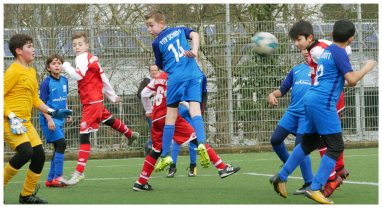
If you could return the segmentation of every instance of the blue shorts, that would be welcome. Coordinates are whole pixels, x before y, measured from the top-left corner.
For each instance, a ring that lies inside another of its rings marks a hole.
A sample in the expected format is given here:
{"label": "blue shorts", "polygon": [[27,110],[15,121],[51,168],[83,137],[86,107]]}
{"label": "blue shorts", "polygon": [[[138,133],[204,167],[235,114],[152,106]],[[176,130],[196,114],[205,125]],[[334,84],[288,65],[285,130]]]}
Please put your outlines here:
{"label": "blue shorts", "polygon": [[60,139],[63,139],[64,137],[64,130],[62,126],[56,126],[56,127],[55,131],[53,131],[49,130],[48,126],[44,126],[46,125],[42,126],[41,127],[41,128],[47,143],[52,143]]}
{"label": "blue shorts", "polygon": [[280,120],[278,124],[280,126],[292,133],[296,135],[296,133],[299,134],[304,134],[304,130],[305,116],[303,115],[298,116],[298,115],[293,114],[289,111],[286,111],[283,116]]}
{"label": "blue shorts", "polygon": [[166,101],[168,106],[172,104],[177,103],[181,101],[193,101],[201,103],[202,94],[202,90],[203,76],[202,76],[195,79],[189,80],[182,82],[176,83],[172,85],[168,85],[167,88],[167,96]]}
{"label": "blue shorts", "polygon": [[336,110],[328,110],[320,108],[313,106],[309,106],[305,105],[306,120],[305,125],[305,130],[304,128],[305,133],[317,133],[321,135],[325,135],[338,133],[342,132],[341,125],[338,114]]}

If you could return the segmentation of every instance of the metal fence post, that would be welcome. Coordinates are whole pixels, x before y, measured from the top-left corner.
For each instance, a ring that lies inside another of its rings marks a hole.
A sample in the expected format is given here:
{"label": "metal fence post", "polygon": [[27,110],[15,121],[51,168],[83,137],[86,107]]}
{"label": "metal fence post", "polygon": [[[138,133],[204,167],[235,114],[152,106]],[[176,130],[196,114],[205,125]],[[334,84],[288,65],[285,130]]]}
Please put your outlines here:
{"label": "metal fence post", "polygon": [[232,70],[231,66],[232,62],[231,47],[231,43],[230,16],[230,8],[229,4],[226,4],[226,46],[227,44],[226,51],[226,59],[227,75],[228,105],[228,117],[229,123],[228,121],[229,129],[229,138],[231,144],[233,140],[233,108],[232,81]]}

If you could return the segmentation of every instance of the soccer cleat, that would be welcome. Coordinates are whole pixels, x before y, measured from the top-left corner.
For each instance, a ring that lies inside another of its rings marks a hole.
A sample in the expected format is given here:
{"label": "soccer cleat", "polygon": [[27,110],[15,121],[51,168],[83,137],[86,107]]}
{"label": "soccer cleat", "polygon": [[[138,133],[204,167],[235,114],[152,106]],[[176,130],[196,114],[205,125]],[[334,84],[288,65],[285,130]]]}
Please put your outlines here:
{"label": "soccer cleat", "polygon": [[224,178],[233,174],[239,171],[240,169],[240,167],[236,167],[232,166],[229,164],[227,164],[225,168],[223,170],[219,170],[218,173],[221,178]]}
{"label": "soccer cleat", "polygon": [[71,177],[67,182],[66,184],[69,185],[75,185],[80,181],[84,179],[85,177],[84,173],[81,173],[77,171],[76,171],[72,173]]}
{"label": "soccer cleat", "polygon": [[176,172],[177,171],[176,166],[175,164],[171,164],[170,169],[169,167],[169,171],[166,177],[169,178],[173,178]]}
{"label": "soccer cleat", "polygon": [[55,178],[51,181],[46,180],[45,185],[47,187],[63,187],[67,186],[67,181],[62,177],[59,177]]}
{"label": "soccer cleat", "polygon": [[158,163],[156,164],[155,169],[154,167],[155,172],[159,172],[164,170],[166,166],[168,166],[172,164],[173,164],[173,160],[172,160],[171,156],[167,155],[169,156],[161,157],[160,158],[160,159]]}
{"label": "soccer cleat", "polygon": [[132,132],[132,134],[130,138],[128,140],[128,145],[131,146],[134,141],[139,139],[140,135],[138,132]]}
{"label": "soccer cleat", "polygon": [[314,191],[309,188],[308,188],[305,193],[305,197],[306,196],[311,199],[321,204],[334,204],[334,202],[327,198],[322,194],[321,190],[318,190]]}
{"label": "soccer cleat", "polygon": [[191,166],[187,169],[189,169],[188,176],[189,177],[193,177],[197,176],[197,171],[196,164],[192,165],[189,165]]}
{"label": "soccer cleat", "polygon": [[306,191],[310,186],[310,182],[309,184],[305,183],[304,183],[301,188],[298,189],[292,194],[297,195],[304,195]]}
{"label": "soccer cleat", "polygon": [[323,192],[324,196],[327,197],[331,196],[334,192],[336,188],[337,189],[343,182],[343,181],[342,177],[341,177],[337,175],[335,179],[331,181],[329,181],[325,184]]}
{"label": "soccer cleat", "polygon": [[208,153],[205,146],[203,145],[205,144],[199,144],[197,150],[200,156],[200,163],[203,168],[208,168],[210,163],[210,159],[208,155]]}
{"label": "soccer cleat", "polygon": [[19,203],[22,204],[45,204],[49,203],[47,201],[40,198],[36,196],[40,187],[41,186],[37,185],[36,186],[34,193],[31,194],[33,195],[25,196],[21,196],[20,194],[19,199]]}
{"label": "soccer cleat", "polygon": [[280,179],[278,174],[274,175],[274,176],[270,178],[270,183],[273,185],[274,189],[281,197],[286,198],[287,198],[286,184],[286,180],[285,182]]}
{"label": "soccer cleat", "polygon": [[133,186],[133,190],[136,191],[151,191],[153,190],[152,186],[147,183],[142,185],[142,184],[137,183],[139,182],[135,182]]}
{"label": "soccer cleat", "polygon": [[343,179],[347,179],[349,177],[349,173],[347,169],[344,167],[343,166],[340,170],[336,171],[336,174],[342,178]]}

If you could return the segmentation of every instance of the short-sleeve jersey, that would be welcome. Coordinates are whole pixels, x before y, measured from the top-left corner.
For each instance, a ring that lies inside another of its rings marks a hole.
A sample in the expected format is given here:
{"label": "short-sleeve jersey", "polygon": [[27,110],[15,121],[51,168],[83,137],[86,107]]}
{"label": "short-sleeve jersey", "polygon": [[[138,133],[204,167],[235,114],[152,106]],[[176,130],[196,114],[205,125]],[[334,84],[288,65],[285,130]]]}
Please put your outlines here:
{"label": "short-sleeve jersey", "polygon": [[[57,79],[51,76],[48,76],[42,83],[40,86],[40,99],[47,105],[51,108],[54,109],[66,109],[67,107],[68,84],[68,81],[66,77],[62,76],[61,75],[59,79]],[[54,118],[53,119],[56,126],[63,126],[65,121],[64,117],[60,119]],[[46,119],[42,113],[40,111],[40,125],[47,125],[47,123]]]}
{"label": "short-sleeve jersey", "polygon": [[291,94],[291,98],[287,111],[289,111],[295,115],[303,115],[304,113],[304,107],[303,98],[306,93],[309,89],[311,85],[310,72],[310,68],[307,64],[303,63],[304,64],[299,64],[293,67],[284,80],[280,86],[279,90],[281,91],[282,95],[286,94],[291,88],[292,90]]}
{"label": "short-sleeve jersey", "polygon": [[188,80],[195,79],[202,76],[202,73],[195,59],[196,58],[190,58],[184,55],[184,51],[190,50],[187,39],[190,39],[190,34],[193,30],[189,28],[183,27],[176,27],[174,28],[166,28],[160,32],[160,33],[153,42],[152,45],[155,56],[155,62],[157,66],[165,71],[168,75],[168,84],[171,85],[179,82],[183,82]]}
{"label": "short-sleeve jersey", "polygon": [[98,57],[91,54],[87,52],[78,55],[75,59],[76,69],[75,69],[78,74],[84,78],[78,81],[78,91],[80,98],[81,104],[90,104],[104,101],[103,100],[103,94],[102,90],[103,86],[101,75],[104,72],[100,66],[99,67]]}
{"label": "short-sleeve jersey", "polygon": [[31,67],[26,68],[19,64],[14,61],[5,72],[4,75],[4,117],[8,116],[12,112],[18,117],[30,121],[32,110],[32,106],[37,107],[43,103],[38,95],[38,85],[36,73],[35,69]]}
{"label": "short-sleeve jersey", "polygon": [[315,106],[328,110],[332,111],[336,111],[336,105],[344,86],[345,81],[344,76],[347,73],[353,71],[350,63],[349,58],[344,48],[339,47],[335,44],[332,44],[326,48],[320,57],[317,68],[316,75],[314,82],[312,86],[304,97],[304,101],[306,105]]}

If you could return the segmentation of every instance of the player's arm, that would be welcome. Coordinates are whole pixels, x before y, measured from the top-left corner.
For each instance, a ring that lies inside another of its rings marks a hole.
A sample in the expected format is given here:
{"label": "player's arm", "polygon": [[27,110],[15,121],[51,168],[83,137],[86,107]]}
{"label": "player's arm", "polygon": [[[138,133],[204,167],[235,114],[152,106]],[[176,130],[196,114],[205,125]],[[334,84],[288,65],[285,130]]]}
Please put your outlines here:
{"label": "player's arm", "polygon": [[157,42],[153,42],[152,45],[154,53],[155,59],[155,63],[158,67],[158,68],[163,70],[163,62],[159,46],[159,43]]}
{"label": "player's arm", "polygon": [[192,57],[197,57],[199,48],[200,41],[200,37],[198,33],[194,31],[193,31],[189,33],[189,37],[191,40],[191,50],[189,51],[185,51],[184,53],[187,57],[194,58]]}
{"label": "player's arm", "polygon": [[291,70],[286,77],[278,89],[269,94],[268,99],[269,104],[272,106],[278,105],[278,101],[277,98],[279,98],[285,95],[289,90],[292,86],[293,82],[293,70]]}
{"label": "player's arm", "polygon": [[141,101],[143,106],[146,113],[146,115],[151,114],[153,108],[152,103],[150,99],[150,97],[154,95],[155,93],[154,83],[154,79],[142,90],[141,95]]}
{"label": "player's arm", "polygon": [[[17,82],[19,77],[20,77],[17,72],[17,70],[15,70],[7,69],[4,74],[4,97],[6,97],[10,90],[15,86]],[[4,103],[4,110],[3,112],[5,116],[8,116],[12,111],[7,103]]]}
{"label": "player's arm", "polygon": [[82,80],[86,73],[88,69],[88,66],[89,62],[87,58],[87,54],[89,53],[84,53],[82,54],[77,56],[75,59],[76,68],[73,68],[69,62],[64,62],[63,65],[63,70],[68,74],[74,79],[77,81]]}
{"label": "player's arm", "polygon": [[103,92],[110,101],[114,103],[120,101],[120,98],[116,93],[112,87],[109,81],[109,80],[104,72],[104,71],[98,63],[100,70],[102,80],[103,84],[102,92],[103,90]]}
{"label": "player's arm", "polygon": [[[49,98],[49,80],[47,79],[46,78],[40,86],[40,98],[44,103],[48,103],[47,102]],[[44,112],[42,112],[43,116],[44,116],[48,123],[48,128],[51,130],[55,130],[55,126],[54,122],[52,118],[48,113]]]}
{"label": "player's arm", "polygon": [[368,60],[364,66],[358,71],[353,71],[347,72],[344,76],[347,83],[350,87],[356,86],[357,83],[369,72],[376,66],[377,62],[373,60]]}

